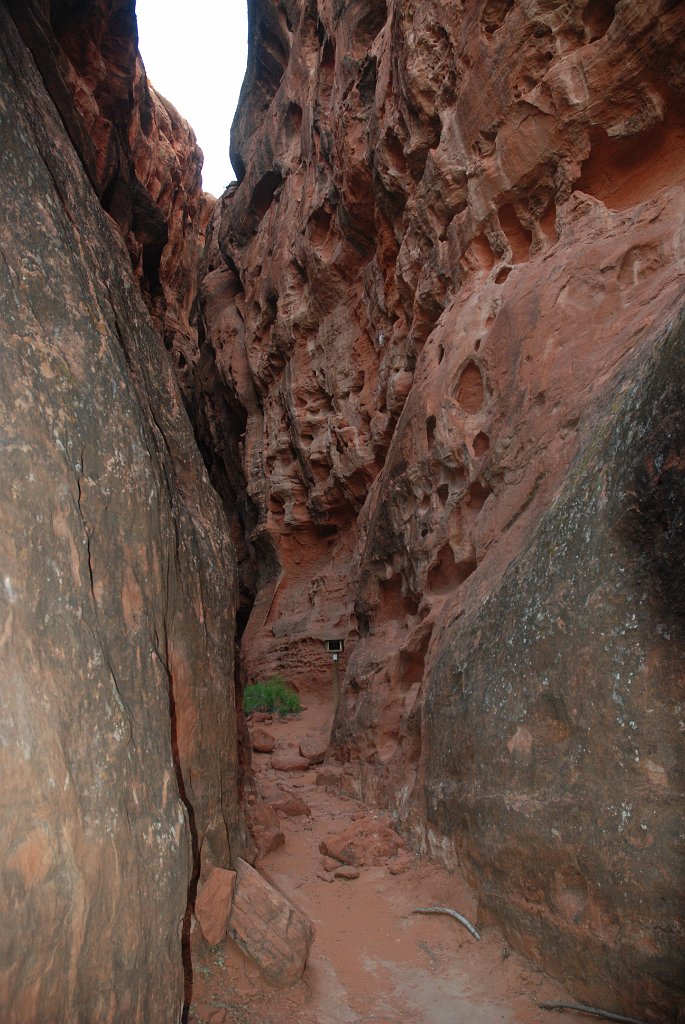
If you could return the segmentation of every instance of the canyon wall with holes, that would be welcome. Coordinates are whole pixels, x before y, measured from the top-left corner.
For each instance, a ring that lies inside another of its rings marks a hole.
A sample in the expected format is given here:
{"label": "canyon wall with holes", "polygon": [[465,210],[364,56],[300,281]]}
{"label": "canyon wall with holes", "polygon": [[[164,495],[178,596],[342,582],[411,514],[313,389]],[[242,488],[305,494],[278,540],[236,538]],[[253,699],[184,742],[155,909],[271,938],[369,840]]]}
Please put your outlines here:
{"label": "canyon wall with holes", "polygon": [[189,313],[202,231],[201,156],[190,130],[167,104],[148,91],[137,55],[133,0],[102,0],[98,4],[0,2],[0,409],[0,648],[3,680],[2,743],[0,1003],[6,1024],[179,1021],[186,988],[181,946],[188,933],[194,885],[214,864],[225,868],[250,851],[240,808],[239,745],[233,686],[237,571],[228,523],[197,449],[168,347],[197,346]]}
{"label": "canyon wall with holes", "polygon": [[584,998],[661,1019],[682,1013],[682,920],[676,913],[683,835],[675,813],[682,787],[682,539],[683,506],[682,331],[677,325],[685,294],[685,18],[674,0],[403,0],[250,0],[250,61],[231,146],[239,178],[213,210],[201,278],[200,348],[193,401],[196,430],[216,487],[238,510],[233,526],[240,543],[242,657],[252,679],[279,672],[302,688],[332,685],[323,639],[345,639],[344,684],[329,755],[347,765],[348,786],[392,808],[405,829],[450,864],[460,860],[481,894],[481,913]]}

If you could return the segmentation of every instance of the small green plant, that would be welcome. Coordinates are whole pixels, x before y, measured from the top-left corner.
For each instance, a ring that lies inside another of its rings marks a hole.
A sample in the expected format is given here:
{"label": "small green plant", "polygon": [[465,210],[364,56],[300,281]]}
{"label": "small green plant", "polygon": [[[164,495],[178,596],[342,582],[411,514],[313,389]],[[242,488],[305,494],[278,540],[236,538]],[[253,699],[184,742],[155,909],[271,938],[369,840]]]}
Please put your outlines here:
{"label": "small green plant", "polygon": [[282,677],[274,676],[262,682],[246,686],[244,693],[244,706],[245,714],[249,715],[252,711],[276,712],[282,716],[298,713],[301,709],[301,703],[298,694],[289,688]]}

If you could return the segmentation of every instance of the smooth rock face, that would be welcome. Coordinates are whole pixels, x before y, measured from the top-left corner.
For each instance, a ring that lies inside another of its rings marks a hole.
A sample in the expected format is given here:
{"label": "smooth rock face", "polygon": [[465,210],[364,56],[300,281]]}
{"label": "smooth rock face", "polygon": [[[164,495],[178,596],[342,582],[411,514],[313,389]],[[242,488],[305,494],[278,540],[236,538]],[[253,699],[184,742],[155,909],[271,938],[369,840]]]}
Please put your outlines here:
{"label": "smooth rock face", "polygon": [[6,1024],[43,1024],[48,1020],[133,1022],[176,1021],[183,1002],[181,935],[191,874],[201,866],[191,854],[202,849],[202,866],[225,865],[246,849],[236,781],[237,739],[233,708],[234,558],[224,515],[198,455],[170,360],[150,320],[119,231],[104,211],[67,134],[69,94],[46,74],[60,117],[4,5],[0,5],[0,357],[0,641],[3,675],[1,861],[0,1007]]}
{"label": "smooth rock face", "polygon": [[288,986],[300,981],[314,937],[313,925],[303,914],[271,886],[257,871],[244,861],[239,860],[237,882],[229,925],[229,934],[243,951],[255,961],[264,975],[272,984]]}
{"label": "smooth rock face", "polygon": [[676,711],[685,696],[682,670],[685,647],[685,319],[681,317],[651,351],[626,373],[618,400],[575,465],[529,548],[513,563],[487,603],[446,632],[433,668],[425,711],[426,758],[425,777],[426,816],[434,835],[445,837],[479,883],[482,909],[497,918],[512,943],[547,965],[564,964],[566,977],[586,1002],[607,1006],[626,1000],[661,1006],[662,1019],[681,1021],[685,1000],[685,938],[674,895],[683,885],[682,797],[685,775],[681,718]]}
{"label": "smooth rock face", "polygon": [[[656,801],[675,801],[679,783],[668,769],[677,704],[653,703],[652,775],[639,778],[616,762],[611,797],[603,786],[574,789],[564,728],[544,745],[544,773],[535,774],[539,744],[534,722],[477,714],[474,694],[467,759],[462,762],[428,697],[433,686],[451,715],[462,715],[462,696],[447,686],[449,662],[466,657],[465,644],[499,645],[505,662],[510,640],[495,602],[505,571],[529,550],[573,463],[594,445],[602,420],[683,303],[685,183],[685,26],[680,3],[575,0],[562,4],[523,0],[276,4],[252,0],[250,65],[231,147],[240,178],[212,214],[202,288],[203,340],[196,384],[196,419],[214,478],[226,496],[246,490],[235,531],[248,539],[241,549],[243,656],[249,678],[280,672],[302,685],[333,686],[324,638],[345,637],[344,677],[331,754],[357,769],[362,792],[392,807],[418,839],[447,860],[467,848],[484,901],[520,947],[542,958],[553,973],[567,978],[565,951],[578,944],[572,967],[583,993],[611,994],[614,1009],[672,1016],[677,954],[657,925],[678,890],[670,867],[657,890],[638,845],[625,850],[625,868],[633,878],[622,914],[643,938],[622,952],[616,908],[622,889],[611,842],[588,834],[610,805],[632,814],[642,788],[657,780]],[[575,650],[559,638],[554,677],[571,679],[568,708],[593,707],[586,727],[600,731],[607,752],[622,750],[634,718],[618,721],[631,644],[625,616],[628,589],[602,610],[603,627],[591,630],[579,585],[569,586],[561,621],[586,652],[586,673],[580,680]],[[476,789],[489,770],[501,783],[503,758],[525,763],[508,793],[494,842]],[[548,773],[582,796],[582,811],[561,830],[542,784]],[[638,671],[646,695],[660,688],[660,659],[671,665],[670,639],[653,624],[654,655]],[[513,858],[500,879],[502,850],[519,842],[521,814],[536,875],[528,886],[529,859]],[[476,810],[442,815],[436,793],[457,786]],[[536,691],[551,677],[547,658],[527,667],[517,685]],[[584,771],[604,778],[608,756],[590,744]],[[655,841],[654,865],[670,865],[669,840],[643,824]],[[627,650],[609,672],[602,630]],[[611,951],[605,959],[577,939],[585,926]],[[661,575],[679,577],[670,548],[661,554]],[[513,646],[523,644],[523,629],[508,617]],[[582,918],[588,892],[600,892],[590,918]],[[533,921],[550,946],[526,938]],[[614,472],[629,468],[616,447]],[[519,583],[520,609],[532,595]]]}

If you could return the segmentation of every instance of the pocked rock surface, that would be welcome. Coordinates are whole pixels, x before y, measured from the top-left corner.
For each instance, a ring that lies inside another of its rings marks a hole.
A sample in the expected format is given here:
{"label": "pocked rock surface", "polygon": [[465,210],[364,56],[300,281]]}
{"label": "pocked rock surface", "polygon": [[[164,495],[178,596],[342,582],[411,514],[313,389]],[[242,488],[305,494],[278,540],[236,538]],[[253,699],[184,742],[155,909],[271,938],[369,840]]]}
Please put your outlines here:
{"label": "pocked rock surface", "polygon": [[[663,908],[676,899],[679,874],[672,856],[680,841],[672,813],[681,784],[675,758],[679,700],[660,680],[677,677],[677,608],[658,605],[659,578],[677,570],[682,476],[673,468],[674,505],[664,519],[670,570],[644,567],[650,551],[610,540],[641,464],[653,461],[645,408],[623,393],[653,374],[654,422],[670,422],[678,402],[664,393],[670,362],[654,363],[684,299],[684,22],[679,4],[573,0],[562,5],[523,0],[273,4],[252,0],[248,73],[231,145],[239,179],[212,213],[201,291],[203,327],[197,378],[197,423],[213,478],[229,502],[238,493],[244,662],[253,679],[273,673],[330,687],[331,666],[321,640],[345,638],[344,683],[329,757],[355,766],[358,792],[391,808],[418,841],[450,863],[463,856],[485,907],[517,944],[559,975],[572,973],[578,994],[635,1011],[672,1014],[679,1003],[682,938]],[[582,540],[574,520],[547,519],[560,496],[591,519]],[[602,449],[599,438],[621,434],[629,408],[645,427]],[[581,490],[579,466],[593,466],[597,495]],[[678,434],[663,459],[680,466]],[[605,471],[617,483],[611,497],[602,490]]]}

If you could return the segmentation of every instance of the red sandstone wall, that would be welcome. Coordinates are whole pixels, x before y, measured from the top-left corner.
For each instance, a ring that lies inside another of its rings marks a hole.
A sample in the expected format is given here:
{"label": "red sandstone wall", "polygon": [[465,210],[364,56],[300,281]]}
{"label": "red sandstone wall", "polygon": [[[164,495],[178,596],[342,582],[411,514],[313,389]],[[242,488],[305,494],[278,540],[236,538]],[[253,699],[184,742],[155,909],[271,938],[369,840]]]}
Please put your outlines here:
{"label": "red sandstone wall", "polygon": [[[445,603],[489,588],[547,506],[583,436],[583,418],[606,391],[625,357],[680,300],[683,110],[681,17],[670,5],[580,2],[562,5],[489,3],[370,5],[251,6],[252,56],[233,139],[234,158],[246,175],[215,212],[215,233],[228,265],[215,264],[211,288],[228,281],[238,315],[230,339],[217,331],[218,359],[246,416],[242,431],[247,488],[259,511],[255,538],[279,553],[262,583],[244,651],[251,673],[278,668],[318,672],[317,639],[331,629],[353,634],[372,617],[381,651],[405,618],[411,634],[429,632]],[[421,623],[411,625],[421,603]]]}
{"label": "red sandstone wall", "polygon": [[[250,61],[232,145],[240,180],[213,211],[211,255],[203,282],[204,330],[198,393],[200,432],[223,441],[210,460],[227,493],[245,485],[243,586],[257,596],[243,636],[243,657],[250,677],[280,671],[299,685],[330,686],[323,637],[345,635],[349,658],[334,755],[357,764],[360,788],[388,804],[421,835],[448,860],[468,843],[475,881],[486,887],[497,858],[477,823],[483,814],[441,817],[428,806],[456,769],[424,703],[442,678],[437,671],[476,614],[487,641],[509,643],[486,610],[509,567],[526,553],[576,460],[683,302],[685,171],[685,26],[680,5],[670,2],[497,0],[458,2],[255,2],[250,9]],[[620,911],[620,882],[612,875],[613,896],[597,916],[579,917],[581,928],[595,929],[612,952],[598,976],[616,1004],[673,1007],[673,936],[659,938],[656,920],[640,954],[631,946],[624,971],[614,918],[635,923],[648,879],[636,867],[629,910]],[[569,936],[572,925],[549,908],[553,871],[542,855],[540,876],[531,883],[526,862],[507,863],[508,885],[498,884],[488,906],[502,923],[529,902],[510,929],[515,941],[541,957],[550,933]],[[610,684],[598,669],[598,678],[577,679],[578,696],[596,690],[602,730],[614,754],[613,806],[634,802],[643,782],[624,770],[623,725],[604,712],[612,703]],[[485,715],[469,720],[476,739],[464,786],[475,792],[499,759],[493,743],[519,757],[514,715],[486,742]],[[542,852],[550,829],[541,781],[530,775],[520,792]],[[606,794],[588,784],[586,821],[564,836],[565,849],[584,849]],[[597,887],[621,835],[608,834],[586,872],[588,886]],[[570,769],[562,750],[550,747],[547,769],[565,779]],[[553,649],[521,681],[523,687],[542,685]],[[533,915],[548,937],[534,948],[523,937]],[[500,842],[514,846],[512,814],[499,817]],[[632,590],[616,597],[616,630],[634,598]],[[643,980],[665,956],[672,966],[653,987]],[[662,697],[652,705],[665,728],[676,713]],[[573,673],[574,650],[565,650],[557,686]],[[594,957],[587,946],[574,970],[581,979]],[[653,694],[657,671],[646,673],[646,694]],[[562,957],[551,955],[547,966],[563,973]],[[667,804],[679,785],[669,773]],[[587,761],[588,776],[606,769]],[[538,756],[534,728],[528,754]]]}
{"label": "red sandstone wall", "polygon": [[67,0],[9,0],[9,5],[40,70],[49,91],[105,210],[114,218],[125,240],[135,273],[155,323],[175,361],[184,395],[187,389],[189,366],[197,351],[197,328],[194,307],[197,292],[199,260],[204,242],[204,231],[215,200],[201,190],[202,155],[191,128],[168,101],[157,94],[149,83],[138,51],[134,0],[106,0],[93,4],[78,5]]}
{"label": "red sandstone wall", "polygon": [[0,424],[0,650],[3,686],[1,745],[3,804],[0,816],[0,905],[4,922],[0,944],[0,1004],[6,1024],[180,1021],[185,985],[182,940],[188,938],[190,907],[198,873],[250,852],[241,811],[235,692],[236,562],[224,510],[208,480],[184,407],[174,368],[140,294],[155,304],[160,297],[150,288],[155,259],[164,300],[158,316],[179,352],[187,338],[190,280],[171,298],[176,279],[194,262],[200,235],[199,155],[191,133],[172,110],[146,90],[136,58],[134,4],[105,0],[101,4],[0,3]]}

